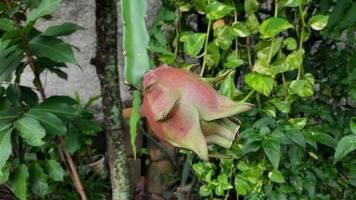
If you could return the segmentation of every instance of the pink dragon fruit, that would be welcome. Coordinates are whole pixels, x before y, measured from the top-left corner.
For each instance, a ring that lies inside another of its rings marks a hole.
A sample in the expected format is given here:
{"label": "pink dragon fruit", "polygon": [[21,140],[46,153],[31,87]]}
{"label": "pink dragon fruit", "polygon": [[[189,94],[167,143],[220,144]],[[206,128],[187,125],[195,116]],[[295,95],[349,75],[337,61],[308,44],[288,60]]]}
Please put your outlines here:
{"label": "pink dragon fruit", "polygon": [[239,128],[239,124],[237,120],[233,120],[232,116],[238,113],[250,110],[252,106],[251,104],[242,102],[238,103],[234,102],[226,97],[221,95],[208,84],[202,80],[196,75],[185,70],[169,67],[159,67],[156,69],[148,72],[144,77],[143,84],[144,88],[143,111],[153,131],[160,139],[169,143],[177,147],[185,148],[193,151],[203,160],[208,160],[208,144],[216,144],[226,148],[230,148]]}

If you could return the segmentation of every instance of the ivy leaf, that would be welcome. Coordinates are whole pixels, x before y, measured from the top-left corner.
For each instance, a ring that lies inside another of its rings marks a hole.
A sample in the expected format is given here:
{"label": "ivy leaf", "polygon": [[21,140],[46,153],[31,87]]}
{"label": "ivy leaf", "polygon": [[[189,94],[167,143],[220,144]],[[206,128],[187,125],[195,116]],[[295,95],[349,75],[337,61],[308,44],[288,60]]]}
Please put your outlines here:
{"label": "ivy leaf", "polygon": [[235,179],[235,188],[238,194],[242,195],[246,195],[249,190],[250,190],[250,186],[248,182],[239,177],[238,177],[236,178]]}
{"label": "ivy leaf", "polygon": [[57,8],[61,1],[62,0],[42,0],[39,6],[33,10],[32,11],[28,16],[26,21],[26,25],[30,23],[31,22],[35,21],[39,18],[50,14]]}
{"label": "ivy leaf", "polygon": [[252,33],[256,33],[258,30],[259,26],[259,22],[255,14],[250,14],[249,16],[248,14],[247,22],[247,26],[250,32]]}
{"label": "ivy leaf", "polygon": [[243,63],[244,65],[244,61],[240,58],[232,53],[233,54],[229,54],[226,59],[226,62],[224,63],[224,67],[231,69],[234,68],[241,66]]}
{"label": "ivy leaf", "polygon": [[288,37],[287,39],[283,41],[283,45],[289,50],[291,50],[291,51],[296,49],[297,47],[297,40],[296,42],[295,38],[291,37]]}
{"label": "ivy leaf", "polygon": [[44,128],[46,129],[46,133],[49,135],[65,135],[67,132],[67,128],[66,126],[61,119],[60,119],[55,115],[53,113],[47,112],[40,110],[30,110],[29,112],[25,113],[25,115],[23,116],[31,117],[39,121]]}
{"label": "ivy leaf", "polygon": [[44,143],[41,138],[44,138],[46,134],[45,130],[36,119],[29,117],[23,117],[16,122],[15,127],[19,134],[24,140],[27,144],[34,146],[40,146],[44,144]]}
{"label": "ivy leaf", "polygon": [[259,4],[257,0],[245,0],[244,3],[244,9],[248,15],[249,14],[256,12],[257,10],[258,12],[259,6]]}
{"label": "ivy leaf", "polygon": [[232,25],[232,29],[235,34],[239,37],[247,37],[251,34],[250,30],[249,30],[246,22],[237,22]]}
{"label": "ivy leaf", "polygon": [[204,33],[196,33],[192,34],[185,34],[181,36],[180,41],[184,43],[184,52],[189,55],[193,57],[196,57],[199,53],[203,47],[206,38],[206,34]]}
{"label": "ivy leaf", "polygon": [[220,51],[218,47],[212,42],[210,43],[209,43],[207,51],[206,60],[206,64],[209,66],[217,66],[219,64],[220,58]]}
{"label": "ivy leaf", "polygon": [[48,58],[56,62],[60,62],[69,63],[73,64],[78,65],[78,64],[74,56],[73,50],[71,45],[68,44],[57,38],[51,36],[39,35],[31,40],[29,43],[29,47],[34,54],[38,57],[43,57]]}
{"label": "ivy leaf", "polygon": [[313,96],[314,91],[313,90],[313,85],[307,80],[295,80],[291,82],[289,86],[290,92],[292,94],[296,94],[301,97],[308,97]]}
{"label": "ivy leaf", "polygon": [[1,171],[5,165],[12,152],[12,148],[11,139],[12,128],[8,125],[3,126],[5,124],[0,124],[0,126],[2,126],[0,129],[0,176],[2,176],[2,171]]}
{"label": "ivy leaf", "polygon": [[338,143],[336,147],[335,153],[334,156],[334,164],[341,160],[343,158],[348,154],[356,149],[356,135],[346,135],[348,136],[344,136]]}
{"label": "ivy leaf", "polygon": [[271,163],[274,168],[278,168],[278,167],[280,160],[281,154],[280,149],[280,145],[278,141],[273,139],[267,139],[262,141],[262,147],[264,151]]}
{"label": "ivy leaf", "polygon": [[84,28],[74,23],[62,23],[64,24],[48,27],[43,34],[44,35],[57,37],[60,36],[64,36],[69,35],[79,30],[84,30]]}
{"label": "ivy leaf", "polygon": [[278,17],[273,17],[265,20],[262,23],[259,27],[259,30],[262,35],[263,38],[270,38],[275,36],[281,32],[290,28],[293,28],[293,25],[289,23],[286,19]]}
{"label": "ivy leaf", "polygon": [[216,1],[213,2],[208,4],[207,7],[207,18],[210,20],[214,20],[219,19],[229,14],[233,9],[232,7],[223,3]]}
{"label": "ivy leaf", "polygon": [[252,88],[256,90],[258,92],[265,95],[265,96],[269,96],[270,95],[273,88],[274,83],[274,79],[268,76],[263,75],[256,73],[250,73],[245,76],[245,80],[247,84],[248,85]]}
{"label": "ivy leaf", "polygon": [[321,30],[325,28],[327,24],[329,16],[323,15],[316,15],[312,17],[309,22],[312,29],[317,30],[317,31]]}
{"label": "ivy leaf", "polygon": [[29,177],[29,182],[31,189],[32,193],[33,192],[40,197],[42,197],[42,198],[47,194],[49,193],[49,187],[47,181],[47,176],[44,172],[42,168],[38,163],[33,163],[35,164],[30,165],[29,169],[30,179]]}
{"label": "ivy leaf", "polygon": [[293,127],[299,129],[303,129],[305,126],[307,122],[307,118],[303,117],[300,117],[296,118],[292,118],[287,121],[291,124],[292,124]]}
{"label": "ivy leaf", "polygon": [[277,169],[273,169],[272,171],[268,173],[268,177],[269,177],[271,181],[278,183],[284,183],[285,181],[285,180],[281,172]]}
{"label": "ivy leaf", "polygon": [[280,0],[279,3],[281,7],[297,7],[301,5],[302,5],[303,1],[304,0]]}
{"label": "ivy leaf", "polygon": [[64,177],[64,170],[59,162],[55,160],[47,160],[45,164],[45,168],[48,175],[53,181],[57,181],[62,182]]}
{"label": "ivy leaf", "polygon": [[9,182],[12,189],[12,190],[16,196],[17,197],[21,200],[26,200],[27,198],[27,183],[29,175],[27,166],[24,164],[22,164],[14,170],[11,174]]}

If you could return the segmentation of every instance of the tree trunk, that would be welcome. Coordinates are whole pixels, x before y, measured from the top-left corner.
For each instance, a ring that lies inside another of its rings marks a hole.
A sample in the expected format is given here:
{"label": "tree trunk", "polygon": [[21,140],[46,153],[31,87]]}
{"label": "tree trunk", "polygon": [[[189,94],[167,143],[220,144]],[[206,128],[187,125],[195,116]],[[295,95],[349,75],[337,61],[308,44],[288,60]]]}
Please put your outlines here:
{"label": "tree trunk", "polygon": [[127,163],[127,156],[125,148],[125,136],[124,132],[120,92],[117,53],[118,44],[117,40],[118,36],[117,19],[117,8],[118,4],[116,0],[96,0],[96,21],[97,43],[97,51],[96,56],[93,62],[96,67],[97,72],[100,82],[101,88],[102,102],[104,110],[104,129],[106,134],[107,146],[107,157],[109,164],[111,177],[112,191],[112,200],[126,200],[130,199],[130,193]]}

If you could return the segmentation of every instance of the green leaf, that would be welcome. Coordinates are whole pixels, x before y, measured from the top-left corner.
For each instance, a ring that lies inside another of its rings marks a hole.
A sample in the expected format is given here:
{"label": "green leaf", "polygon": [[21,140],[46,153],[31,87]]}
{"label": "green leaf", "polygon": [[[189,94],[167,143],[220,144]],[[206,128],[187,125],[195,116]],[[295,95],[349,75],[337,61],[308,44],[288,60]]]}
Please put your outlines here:
{"label": "green leaf", "polygon": [[268,177],[269,177],[271,181],[278,183],[285,183],[285,180],[281,172],[277,169],[272,169],[274,170],[268,173]]}
{"label": "green leaf", "polygon": [[27,166],[24,164],[22,164],[14,170],[11,174],[9,182],[12,189],[15,195],[21,200],[27,200],[27,183],[29,175]]}
{"label": "green leaf", "polygon": [[303,1],[304,0],[280,0],[279,3],[281,6],[282,7],[297,7],[301,5],[302,5]]}
{"label": "green leaf", "polygon": [[232,44],[234,39],[236,39],[236,36],[231,26],[223,25],[218,27],[214,30],[214,34],[215,38],[214,43],[221,48],[221,49],[226,50],[230,48]]}
{"label": "green leaf", "polygon": [[281,154],[280,149],[280,145],[278,141],[273,139],[267,139],[262,141],[262,147],[264,151],[271,163],[274,168],[278,168],[278,167],[280,160]]}
{"label": "green leaf", "polygon": [[294,128],[286,128],[286,130],[285,134],[288,138],[301,147],[305,150],[306,146],[306,142],[304,136],[298,129]]}
{"label": "green leaf", "polygon": [[74,23],[62,23],[64,24],[48,27],[43,34],[44,35],[57,37],[60,36],[64,36],[69,35],[79,30],[84,30],[84,28]]}
{"label": "green leaf", "polygon": [[48,175],[50,179],[52,179],[54,181],[62,182],[64,177],[64,174],[65,172],[60,163],[56,160],[47,160],[45,164],[45,168]]}
{"label": "green leaf", "polygon": [[67,128],[66,126],[61,119],[60,119],[55,115],[52,113],[39,110],[32,110],[32,108],[29,112],[25,113],[24,117],[25,116],[30,117],[35,119],[38,120],[45,129],[47,134],[50,135],[65,135],[67,132]]}
{"label": "green leaf", "polygon": [[7,18],[0,18],[0,30],[7,31],[11,31],[16,30],[15,25],[13,21]]}
{"label": "green leaf", "polygon": [[250,73],[245,76],[245,80],[247,84],[248,85],[260,93],[266,95],[264,96],[268,96],[270,95],[273,88],[274,83],[274,79],[268,76],[266,76],[256,73]]}
{"label": "green leaf", "polygon": [[229,54],[226,59],[226,62],[224,63],[224,67],[231,69],[234,68],[241,66],[243,63],[244,65],[244,60],[243,60],[239,57],[235,55],[234,54],[234,53],[230,54]]}
{"label": "green leaf", "polygon": [[47,193],[48,195],[49,191],[49,187],[47,181],[47,176],[44,172],[42,168],[38,163],[33,163],[35,164],[30,165],[29,169],[30,179],[29,177],[29,182],[31,189],[32,193],[33,192],[40,197],[44,198]]}
{"label": "green leaf", "polygon": [[212,42],[208,44],[208,46],[206,58],[206,62],[207,66],[214,66],[214,67],[218,65],[220,60],[220,51],[218,47]]}
{"label": "green leaf", "polygon": [[350,122],[350,128],[352,132],[352,133],[356,134],[356,117],[351,117]]}
{"label": "green leaf", "polygon": [[2,169],[5,165],[12,152],[11,136],[12,130],[11,126],[9,125],[2,126],[4,125],[2,124],[0,124],[1,128],[0,126],[0,176],[2,176]]}
{"label": "green leaf", "polygon": [[348,136],[344,136],[338,143],[335,151],[334,158],[334,164],[341,160],[343,158],[348,154],[356,149],[356,135],[346,135]]}
{"label": "green leaf", "polygon": [[247,26],[251,33],[257,33],[258,31],[259,26],[259,22],[255,14],[250,14],[249,16],[248,14],[247,22]]}
{"label": "green leaf", "polygon": [[29,47],[32,52],[38,57],[43,57],[48,58],[56,62],[60,62],[69,63],[73,64],[78,65],[78,64],[74,56],[73,50],[71,45],[68,44],[57,38],[50,36],[39,35],[31,40],[29,44]]}
{"label": "green leaf", "polygon": [[238,194],[242,195],[246,195],[249,191],[250,190],[250,186],[248,182],[244,180],[239,177],[235,178],[235,188]]}
{"label": "green leaf", "polygon": [[45,112],[49,112],[54,114],[62,119],[66,121],[72,120],[79,116],[79,114],[77,110],[68,104],[69,102],[65,102],[65,99],[64,99],[60,97],[53,97],[49,98],[40,104],[32,108],[31,110]]}
{"label": "green leaf", "polygon": [[13,46],[6,48],[2,48],[0,45],[0,82],[7,80],[10,76],[16,69],[21,63],[24,57],[23,58],[23,53],[17,46]]}
{"label": "green leaf", "polygon": [[136,158],[136,144],[137,130],[137,126],[140,119],[141,118],[140,111],[141,98],[140,91],[136,90],[133,95],[132,112],[129,122],[130,128],[130,139],[132,148],[133,150],[135,160]]}
{"label": "green leaf", "polygon": [[125,76],[127,83],[133,85],[138,88],[142,89],[142,82],[144,74],[149,70],[149,59],[147,49],[149,42],[149,37],[148,32],[146,28],[145,15],[146,17],[146,1],[142,0],[121,0],[121,13],[123,24],[123,41],[125,60]]}
{"label": "green leaf", "polygon": [[335,149],[337,144],[337,142],[333,137],[326,133],[325,132],[324,130],[320,129],[313,128],[310,133],[311,137],[311,139],[321,144],[323,144],[330,147]]}
{"label": "green leaf", "polygon": [[9,168],[10,167],[6,166],[1,169],[0,170],[0,182],[1,186],[3,184],[7,184],[5,183],[9,180],[10,170],[9,172]]}
{"label": "green leaf", "polygon": [[273,76],[274,74],[274,72],[271,67],[270,69],[267,59],[268,58],[264,58],[260,59],[257,59],[253,66],[253,71],[258,72],[256,73],[266,75],[269,76]]}
{"label": "green leaf", "polygon": [[232,25],[232,29],[235,34],[239,37],[247,37],[251,35],[251,34],[250,30],[249,30],[246,22],[237,22]]}
{"label": "green leaf", "polygon": [[308,97],[313,96],[314,92],[312,83],[311,83],[307,80],[295,80],[290,83],[289,88],[291,94],[296,94],[301,97]]}
{"label": "green leaf", "polygon": [[26,21],[26,25],[30,23],[31,22],[35,21],[39,18],[44,16],[49,15],[57,8],[61,1],[62,0],[42,0],[39,6],[33,10],[32,11],[28,16]]}
{"label": "green leaf", "polygon": [[300,117],[296,118],[292,118],[287,121],[291,124],[292,124],[293,127],[299,129],[303,129],[305,126],[307,122],[307,118],[303,117]]}
{"label": "green leaf", "polygon": [[46,134],[45,130],[36,119],[29,117],[23,117],[16,122],[15,127],[19,134],[24,140],[27,144],[34,146],[40,146],[44,144],[44,143],[41,138],[44,138]]}
{"label": "green leaf", "polygon": [[232,7],[226,4],[216,1],[213,2],[208,4],[207,7],[207,15],[206,15],[209,20],[214,20],[222,18],[230,13],[233,9]]}
{"label": "green leaf", "polygon": [[293,25],[289,23],[286,19],[278,17],[273,17],[265,20],[262,23],[259,27],[259,30],[262,35],[263,38],[270,38],[275,36],[281,32],[290,28],[293,28]]}
{"label": "green leaf", "polygon": [[289,37],[283,41],[283,45],[289,50],[291,50],[291,51],[296,49],[297,47],[297,42],[293,37]]}
{"label": "green leaf", "polygon": [[184,43],[184,52],[189,55],[193,57],[196,57],[199,53],[203,47],[206,38],[206,34],[204,33],[195,33],[193,34],[187,34],[183,35],[180,39],[180,41]]}
{"label": "green leaf", "polygon": [[316,15],[312,17],[309,22],[312,29],[317,30],[317,31],[321,30],[325,28],[327,24],[329,16],[323,15]]}
{"label": "green leaf", "polygon": [[244,10],[245,10],[247,14],[253,13],[257,11],[258,11],[259,7],[259,4],[257,0],[245,0],[244,3]]}

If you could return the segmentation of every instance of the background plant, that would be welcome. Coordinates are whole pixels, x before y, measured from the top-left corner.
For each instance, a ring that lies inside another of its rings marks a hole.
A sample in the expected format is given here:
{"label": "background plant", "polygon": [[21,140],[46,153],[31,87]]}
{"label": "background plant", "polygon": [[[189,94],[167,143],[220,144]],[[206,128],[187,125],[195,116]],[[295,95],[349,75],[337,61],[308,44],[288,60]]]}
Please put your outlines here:
{"label": "background plant", "polygon": [[[56,190],[53,186],[62,182],[67,175],[71,178],[82,199],[86,199],[86,195],[82,187],[79,175],[74,162],[70,154],[81,151],[87,151],[81,144],[89,144],[93,135],[101,131],[101,127],[93,121],[94,117],[89,107],[95,98],[89,101],[86,105],[82,106],[80,100],[65,96],[46,96],[40,77],[45,70],[57,74],[60,78],[67,79],[67,74],[62,70],[67,68],[67,64],[73,64],[79,66],[73,54],[74,46],[64,42],[61,38],[84,28],[72,23],[66,23],[49,27],[43,31],[38,30],[35,25],[40,18],[49,18],[61,1],[57,0],[27,1],[5,1],[0,1],[0,106],[0,184],[8,184],[19,199],[30,199],[32,195],[43,198]],[[21,76],[26,68],[30,68],[34,74],[33,86],[27,86],[21,85]],[[61,162],[65,165],[70,174],[66,174]],[[38,93],[42,99],[39,100]]]}
{"label": "background plant", "polygon": [[355,190],[355,121],[355,43],[355,18],[351,16],[356,10],[355,3],[348,1],[322,1],[318,2],[306,1],[264,1],[250,0],[242,1],[186,0],[175,1],[165,0],[156,17],[150,32],[149,50],[153,57],[152,66],[165,63],[182,68],[186,67],[201,66],[196,71],[207,80],[213,82],[221,93],[237,101],[248,101],[256,104],[256,109],[240,117],[242,124],[240,137],[231,150],[225,151],[213,146],[217,153],[209,164],[194,159],[190,159],[194,173],[190,174],[184,169],[181,179],[191,180],[192,185],[198,177],[200,185],[199,193],[202,198],[215,199],[236,199],[240,197],[244,199],[353,199]]}

